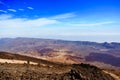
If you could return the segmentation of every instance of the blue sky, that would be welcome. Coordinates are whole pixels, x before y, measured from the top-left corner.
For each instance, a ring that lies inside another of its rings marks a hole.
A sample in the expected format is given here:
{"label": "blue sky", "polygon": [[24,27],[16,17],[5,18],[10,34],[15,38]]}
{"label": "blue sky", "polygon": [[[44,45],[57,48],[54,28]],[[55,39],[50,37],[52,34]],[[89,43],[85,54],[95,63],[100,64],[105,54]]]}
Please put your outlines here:
{"label": "blue sky", "polygon": [[67,40],[82,41],[86,41],[105,42],[120,42],[120,0],[0,0],[0,38],[9,37],[29,37],[40,38],[59,39]]}

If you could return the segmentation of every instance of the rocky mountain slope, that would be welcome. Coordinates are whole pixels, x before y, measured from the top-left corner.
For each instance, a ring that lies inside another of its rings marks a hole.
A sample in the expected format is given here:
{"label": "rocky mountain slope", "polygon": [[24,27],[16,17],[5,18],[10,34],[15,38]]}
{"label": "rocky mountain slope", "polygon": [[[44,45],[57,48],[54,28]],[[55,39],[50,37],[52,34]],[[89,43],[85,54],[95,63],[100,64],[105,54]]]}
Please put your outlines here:
{"label": "rocky mountain slope", "polygon": [[[54,62],[50,62],[51,61],[43,60],[43,59],[39,59],[34,57],[29,57],[29,56],[19,55],[19,54],[8,53],[8,52],[0,52],[0,60],[2,59],[5,60],[6,59],[6,61],[8,60],[11,60],[12,61],[12,60],[14,61],[17,60],[17,61],[24,61],[25,62],[25,64],[29,64],[30,62],[33,62],[36,63],[38,66],[40,64],[45,66],[45,65],[57,65],[61,63],[54,63]],[[3,63],[0,61],[0,63]],[[8,63],[7,61],[6,63]],[[26,62],[25,61],[26,61]],[[24,63],[23,64],[24,64]]]}
{"label": "rocky mountain slope", "polygon": [[[0,80],[115,80],[114,77],[113,77],[108,74],[104,72],[103,71],[103,70],[94,66],[87,64],[82,64],[84,63],[78,64],[68,64],[70,65],[63,63],[65,64],[55,63],[39,59],[26,56],[15,54],[8,53],[4,52],[0,52],[0,58],[5,59],[20,60],[33,61],[39,64],[36,65],[28,64],[29,63],[25,64],[19,64],[15,63],[17,64],[7,63],[0,63]],[[45,65],[40,65],[43,64]]]}

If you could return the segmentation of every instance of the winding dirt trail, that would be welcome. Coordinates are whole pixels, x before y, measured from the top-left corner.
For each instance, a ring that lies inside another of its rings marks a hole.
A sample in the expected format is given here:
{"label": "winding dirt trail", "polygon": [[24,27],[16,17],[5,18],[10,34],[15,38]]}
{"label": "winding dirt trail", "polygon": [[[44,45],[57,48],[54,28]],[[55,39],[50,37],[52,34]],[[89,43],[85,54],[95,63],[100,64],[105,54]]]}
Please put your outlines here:
{"label": "winding dirt trail", "polygon": [[114,78],[116,80],[120,80],[120,77],[110,72],[103,70],[104,73],[108,74]]}

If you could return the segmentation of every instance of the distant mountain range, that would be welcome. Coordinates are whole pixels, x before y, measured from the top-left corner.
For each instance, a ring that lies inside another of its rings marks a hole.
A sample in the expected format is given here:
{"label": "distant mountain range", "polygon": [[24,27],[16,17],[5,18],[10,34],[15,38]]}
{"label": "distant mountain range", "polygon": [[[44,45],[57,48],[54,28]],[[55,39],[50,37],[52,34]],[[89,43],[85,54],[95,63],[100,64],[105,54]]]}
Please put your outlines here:
{"label": "distant mountain range", "polygon": [[80,62],[89,63],[95,65],[102,68],[120,68],[120,43],[115,42],[109,43],[106,42],[102,43],[93,42],[85,41],[74,41],[56,40],[48,39],[30,38],[1,38],[0,41],[0,51],[10,52],[12,53],[24,55],[35,57],[42,59],[51,61],[55,62],[70,63],[68,64],[77,63],[82,63]]}

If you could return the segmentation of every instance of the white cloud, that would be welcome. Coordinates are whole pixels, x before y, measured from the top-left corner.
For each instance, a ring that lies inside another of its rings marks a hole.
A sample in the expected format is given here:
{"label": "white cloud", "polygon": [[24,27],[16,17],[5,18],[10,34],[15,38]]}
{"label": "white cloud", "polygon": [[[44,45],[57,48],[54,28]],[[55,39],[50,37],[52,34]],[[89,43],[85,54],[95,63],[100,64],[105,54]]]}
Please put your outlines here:
{"label": "white cloud", "polygon": [[99,26],[109,24],[116,23],[113,21],[104,21],[106,22],[101,22],[93,23],[89,23],[81,24],[83,23],[79,24],[69,24],[72,26],[84,27],[95,26]]}
{"label": "white cloud", "polygon": [[0,10],[0,12],[6,13],[8,12],[4,10]]}
{"label": "white cloud", "polygon": [[[10,15],[0,15],[0,37],[41,37],[43,34],[43,37],[46,36],[49,38],[52,34],[53,38],[59,37],[58,38],[61,36],[65,38],[65,37],[69,37],[69,39],[74,39],[78,38],[82,36],[86,36],[86,39],[89,35],[89,39],[91,36],[98,36],[96,37],[103,36],[108,36],[112,38],[111,36],[118,36],[119,38],[120,34],[118,30],[117,32],[115,28],[111,28],[111,31],[110,28],[112,26],[110,26],[106,28],[103,28],[109,24],[116,23],[113,21],[108,21],[93,23],[95,22],[91,23],[80,23],[77,21],[78,22],[73,21],[72,23],[72,19],[69,19],[69,21],[67,23],[61,20],[61,22],[59,22],[59,19],[66,19],[71,18],[77,16],[73,13],[65,13],[67,14],[63,14],[50,17],[44,18],[31,19],[21,18],[15,18]],[[89,26],[100,26],[99,28],[97,27],[90,27],[89,29]],[[76,35],[76,38],[74,38],[75,37]],[[85,30],[84,28],[85,26]],[[53,27],[50,27],[51,26]]]}
{"label": "white cloud", "polygon": [[[45,25],[58,23],[58,21],[50,19],[44,18],[33,19],[29,20],[31,19],[19,18],[12,18],[12,16],[10,15],[1,15],[0,18],[0,27],[13,28],[19,28],[17,27],[22,28],[24,28],[29,27],[27,28],[32,27],[40,27]],[[3,20],[3,18],[4,18],[4,19]]]}
{"label": "white cloud", "polygon": [[29,9],[33,10],[35,8],[31,7],[26,7]]}
{"label": "white cloud", "polygon": [[7,9],[9,10],[7,11],[16,12],[16,10],[14,9]]}
{"label": "white cloud", "polygon": [[20,11],[24,11],[24,9],[20,9],[22,8],[18,9]]}
{"label": "white cloud", "polygon": [[68,33],[61,33],[57,35],[62,36],[117,36],[115,35],[120,36],[120,33],[114,32],[83,32],[85,33],[81,32],[83,33],[77,32],[69,32],[71,33],[67,32]]}
{"label": "white cloud", "polygon": [[49,18],[56,19],[62,19],[71,18],[77,16],[73,13],[64,13],[66,14],[62,14],[55,16]]}
{"label": "white cloud", "polygon": [[31,19],[19,18],[14,18],[10,15],[0,15],[0,37],[21,37],[19,36],[24,37],[32,36],[41,35],[40,33],[41,31],[41,27],[44,28],[43,26],[46,26],[59,23],[57,20],[54,20],[46,18]]}
{"label": "white cloud", "polygon": [[0,4],[5,5],[5,3],[1,1],[0,0]]}
{"label": "white cloud", "polygon": [[0,5],[1,4],[7,7],[9,6],[4,3],[5,2],[0,1]]}

